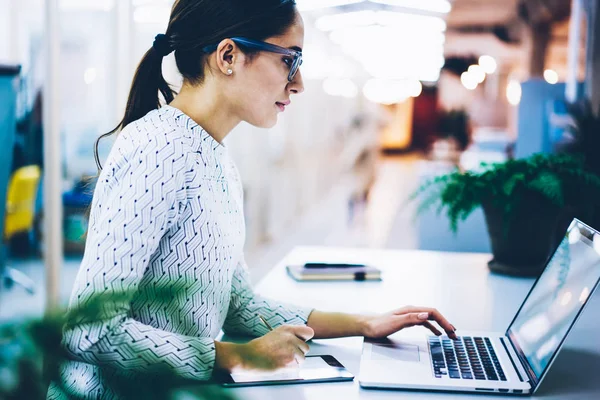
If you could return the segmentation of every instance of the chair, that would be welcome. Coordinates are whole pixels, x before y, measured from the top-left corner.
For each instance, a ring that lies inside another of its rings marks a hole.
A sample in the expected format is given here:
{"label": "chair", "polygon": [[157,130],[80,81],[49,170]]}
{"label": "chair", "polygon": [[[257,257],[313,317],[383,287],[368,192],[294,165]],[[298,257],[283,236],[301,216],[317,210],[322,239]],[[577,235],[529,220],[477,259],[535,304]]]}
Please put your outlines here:
{"label": "chair", "polygon": [[[35,165],[18,168],[14,173],[10,181],[7,194],[4,235],[5,244],[18,234],[27,233],[31,231],[33,227],[35,216],[35,204],[41,172],[40,168]],[[22,286],[30,293],[34,293],[35,289],[35,284],[28,276],[15,269],[7,267],[4,273],[4,278],[5,284],[9,286],[16,283]]]}

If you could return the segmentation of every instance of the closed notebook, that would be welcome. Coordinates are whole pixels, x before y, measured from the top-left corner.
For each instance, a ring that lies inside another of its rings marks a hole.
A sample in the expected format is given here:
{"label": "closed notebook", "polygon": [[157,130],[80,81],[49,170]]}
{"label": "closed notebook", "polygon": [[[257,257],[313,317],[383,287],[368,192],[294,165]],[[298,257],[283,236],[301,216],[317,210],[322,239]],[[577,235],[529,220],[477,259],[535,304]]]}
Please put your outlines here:
{"label": "closed notebook", "polygon": [[381,280],[381,271],[374,267],[358,264],[338,264],[316,263],[308,263],[304,265],[299,265],[287,266],[288,274],[298,281],[317,281],[340,280],[353,280],[357,281],[374,280]]}

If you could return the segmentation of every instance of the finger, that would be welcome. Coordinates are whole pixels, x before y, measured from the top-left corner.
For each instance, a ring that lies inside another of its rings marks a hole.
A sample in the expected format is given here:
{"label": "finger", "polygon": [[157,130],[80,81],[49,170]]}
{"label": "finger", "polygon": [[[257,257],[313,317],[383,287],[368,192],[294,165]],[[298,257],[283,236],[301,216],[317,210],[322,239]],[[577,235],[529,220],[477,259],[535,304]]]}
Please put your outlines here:
{"label": "finger", "polygon": [[303,353],[303,354],[307,354],[308,353],[310,348],[308,344],[302,340],[300,340],[296,339],[295,344]]}
{"label": "finger", "polygon": [[442,335],[441,331],[436,328],[433,324],[428,321],[425,321],[421,324],[425,327],[431,331],[431,332],[437,336],[441,336]]}
{"label": "finger", "polygon": [[429,320],[435,321],[447,333],[449,337],[456,338],[455,329],[453,325],[436,309],[434,308],[419,307],[415,307],[409,311],[412,313],[421,313],[425,312],[429,313]]}
{"label": "finger", "polygon": [[299,366],[300,365],[304,362],[305,358],[305,353],[304,355],[303,351],[296,347],[294,350],[294,357]]}
{"label": "finger", "polygon": [[418,325],[423,325],[424,322],[427,322],[429,315],[428,313],[411,313],[402,315],[396,317],[396,321],[398,326],[394,327],[398,330]]}
{"label": "finger", "polygon": [[416,307],[409,305],[392,311],[392,314],[397,315],[403,315],[408,313],[412,311],[409,310],[412,310],[416,308]]}
{"label": "finger", "polygon": [[298,326],[290,326],[290,330],[294,335],[303,340],[306,341],[310,340],[314,335],[314,330],[307,326],[302,325]]}

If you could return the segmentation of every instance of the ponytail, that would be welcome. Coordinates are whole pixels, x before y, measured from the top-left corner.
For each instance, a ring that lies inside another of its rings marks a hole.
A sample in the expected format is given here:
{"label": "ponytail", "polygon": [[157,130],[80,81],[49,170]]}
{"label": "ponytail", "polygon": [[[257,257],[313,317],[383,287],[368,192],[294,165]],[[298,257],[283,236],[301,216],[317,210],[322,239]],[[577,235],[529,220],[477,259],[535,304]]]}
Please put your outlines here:
{"label": "ponytail", "polygon": [[135,73],[126,106],[124,117],[113,130],[100,136],[95,142],[94,149],[94,154],[98,172],[102,170],[98,152],[99,142],[103,139],[112,135],[120,131],[126,126],[132,122],[141,118],[151,111],[160,108],[160,102],[159,91],[167,104],[173,100],[176,93],[169,85],[162,75],[162,63],[164,55],[168,54],[171,50],[166,51],[164,45],[167,38],[165,35],[158,35],[156,39],[153,47],[148,50],[142,59]]}

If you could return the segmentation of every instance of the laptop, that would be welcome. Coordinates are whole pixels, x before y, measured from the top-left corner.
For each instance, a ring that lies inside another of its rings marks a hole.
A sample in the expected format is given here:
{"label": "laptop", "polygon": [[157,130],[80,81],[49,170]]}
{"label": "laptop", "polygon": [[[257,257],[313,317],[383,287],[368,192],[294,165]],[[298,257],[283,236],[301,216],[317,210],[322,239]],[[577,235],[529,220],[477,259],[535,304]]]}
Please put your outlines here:
{"label": "laptop", "polygon": [[575,218],[570,225],[563,240],[547,263],[543,272],[531,289],[505,333],[460,331],[458,340],[452,340],[447,337],[422,334],[422,338],[395,334],[383,340],[366,339],[363,347],[359,377],[360,385],[365,388],[410,389],[433,391],[452,391],[525,395],[534,393],[546,375],[569,333],[600,282],[600,233]]}

